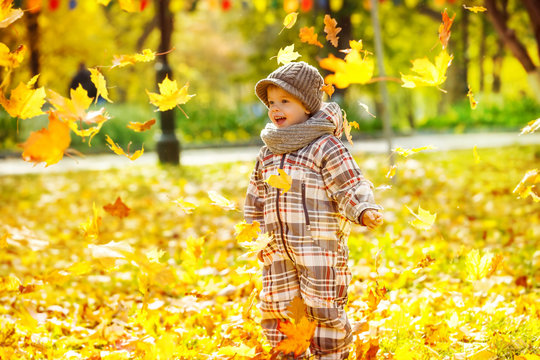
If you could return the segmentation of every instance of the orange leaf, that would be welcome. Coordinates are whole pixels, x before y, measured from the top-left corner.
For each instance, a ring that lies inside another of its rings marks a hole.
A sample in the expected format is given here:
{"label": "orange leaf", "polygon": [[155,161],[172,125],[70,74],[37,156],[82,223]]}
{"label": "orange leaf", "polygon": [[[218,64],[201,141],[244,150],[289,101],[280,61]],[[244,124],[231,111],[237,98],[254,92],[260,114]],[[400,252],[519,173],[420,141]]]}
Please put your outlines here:
{"label": "orange leaf", "polygon": [[310,44],[318,46],[322,48],[323,46],[318,40],[318,36],[315,32],[314,27],[304,27],[300,29],[300,31],[299,36],[301,41]]}
{"label": "orange leaf", "polygon": [[325,23],[324,31],[327,35],[326,34],[326,39],[331,42],[332,45],[337,48],[338,46],[338,41],[339,37],[337,35],[342,29],[341,27],[337,27],[337,21],[334,19],[329,16],[331,15],[326,14],[324,18],[324,25]]}
{"label": "orange leaf", "polygon": [[316,328],[316,322],[310,321],[307,317],[303,317],[299,323],[300,324],[294,324],[289,321],[279,321],[278,328],[279,331],[287,336],[287,338],[283,340],[275,347],[274,352],[286,354],[294,353],[294,356],[297,357],[304,353],[309,347]]}
{"label": "orange leaf", "polygon": [[380,287],[376,283],[374,287],[372,284],[369,289],[363,300],[367,304],[368,308],[366,312],[370,313],[374,312],[377,308],[379,304],[386,296],[387,290],[384,286]]}
{"label": "orange leaf", "polygon": [[335,89],[333,85],[331,84],[324,84],[321,88],[321,90],[325,92],[329,97],[331,97],[335,91]]}
{"label": "orange leaf", "polygon": [[442,45],[443,50],[447,47],[450,37],[451,33],[450,29],[451,27],[456,14],[451,18],[450,19],[445,9],[443,13],[442,14],[442,23],[439,27],[439,39]]}
{"label": "orange leaf", "polygon": [[103,208],[106,212],[113,216],[120,217],[118,218],[123,218],[128,216],[131,209],[124,203],[122,201],[120,197],[117,197],[115,203],[106,204]]}
{"label": "orange leaf", "polygon": [[128,123],[127,128],[131,129],[137,132],[142,132],[148,130],[156,123],[156,119],[152,119],[143,123],[129,122],[129,125]]}
{"label": "orange leaf", "polygon": [[361,360],[374,360],[377,358],[376,355],[379,350],[379,341],[377,337],[370,338],[366,340],[360,338],[355,342],[356,348],[356,359]]}
{"label": "orange leaf", "polygon": [[48,129],[44,128],[36,132],[32,132],[24,144],[22,144],[23,149],[22,157],[25,161],[37,163],[46,162],[46,166],[54,164],[61,160],[65,151],[68,147],[71,140],[68,125],[59,120],[55,112],[49,112],[49,124]]}

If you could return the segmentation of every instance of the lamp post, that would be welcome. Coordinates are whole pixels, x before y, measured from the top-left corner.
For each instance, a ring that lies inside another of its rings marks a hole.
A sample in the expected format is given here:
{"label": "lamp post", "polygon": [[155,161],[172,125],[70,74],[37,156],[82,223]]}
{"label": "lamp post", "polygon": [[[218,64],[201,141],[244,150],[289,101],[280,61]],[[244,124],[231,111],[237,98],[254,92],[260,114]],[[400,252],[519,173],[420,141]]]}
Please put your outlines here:
{"label": "lamp post", "polygon": [[[172,71],[168,63],[166,52],[170,50],[172,30],[173,30],[173,16],[169,9],[170,0],[155,0],[155,5],[157,13],[158,24],[161,36],[158,52],[164,54],[158,57],[155,65],[156,73],[156,79],[158,85],[167,77],[172,80]],[[175,134],[175,118],[174,109],[160,112],[160,124],[162,133],[157,143],[157,150],[159,162],[177,165],[180,163],[180,155],[181,145]]]}

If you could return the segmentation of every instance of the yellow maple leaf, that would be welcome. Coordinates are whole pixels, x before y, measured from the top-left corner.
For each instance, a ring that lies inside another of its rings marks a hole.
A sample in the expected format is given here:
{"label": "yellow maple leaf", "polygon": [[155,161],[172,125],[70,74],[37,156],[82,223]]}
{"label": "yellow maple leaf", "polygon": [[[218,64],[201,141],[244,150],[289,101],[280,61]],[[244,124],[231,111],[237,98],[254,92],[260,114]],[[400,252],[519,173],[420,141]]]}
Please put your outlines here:
{"label": "yellow maple leaf", "polygon": [[121,55],[114,55],[112,68],[117,67],[124,67],[129,65],[133,65],[138,62],[149,62],[155,60],[156,53],[148,49],[144,49],[141,53]]}
{"label": "yellow maple leaf", "polygon": [[68,125],[58,119],[55,112],[49,112],[49,124],[47,129],[44,128],[36,132],[32,132],[27,140],[22,144],[23,150],[22,157],[24,161],[37,163],[46,162],[46,167],[60,161],[62,158],[71,141]]}
{"label": "yellow maple leaf", "polygon": [[268,179],[264,181],[266,182],[271,186],[283,190],[283,194],[284,193],[291,189],[292,183],[292,178],[282,169],[278,169],[278,175],[270,175]]}
{"label": "yellow maple leaf", "polygon": [[21,82],[16,88],[11,91],[10,99],[6,99],[3,92],[0,88],[0,103],[9,114],[13,117],[17,117],[21,119],[25,119],[34,117],[44,113],[41,108],[44,105],[46,96],[44,87],[33,89],[39,75],[37,75],[25,84]]}
{"label": "yellow maple leaf", "polygon": [[281,34],[281,33],[285,28],[290,29],[293,27],[297,20],[298,14],[298,12],[293,12],[286,15],[283,21],[283,26],[284,26],[281,30],[279,34]]}
{"label": "yellow maple leaf", "polygon": [[261,230],[259,221],[255,221],[251,224],[247,224],[245,220],[244,221],[235,225],[236,239],[240,242],[248,241],[249,242],[256,238]]}
{"label": "yellow maple leaf", "polygon": [[419,75],[407,75],[401,74],[401,79],[403,83],[402,87],[410,88],[414,88],[418,86],[433,86],[437,87],[446,81],[446,72],[452,61],[454,55],[450,55],[443,49],[440,54],[435,59],[435,64],[431,63],[427,57],[420,59],[416,59],[412,61],[412,71]]}
{"label": "yellow maple leaf", "polygon": [[527,125],[521,129],[521,131],[520,135],[526,134],[530,134],[535,132],[536,130],[540,129],[540,118],[538,118],[538,119],[530,121]]}
{"label": "yellow maple leaf", "polygon": [[463,7],[468,10],[472,12],[478,13],[479,12],[484,12],[488,9],[482,6],[471,6],[473,7],[466,6],[464,3]]}
{"label": "yellow maple leaf", "polygon": [[108,94],[108,90],[106,85],[106,81],[102,73],[96,68],[90,68],[89,70],[91,74],[91,79],[92,83],[96,86],[97,92],[95,99],[96,104],[100,96],[109,102],[112,103],[113,101],[109,99]]}
{"label": "yellow maple leaf", "polygon": [[13,0],[2,0],[0,3],[0,28],[5,28],[23,16],[24,12],[20,9],[12,9],[13,4]]}
{"label": "yellow maple leaf", "polygon": [[212,205],[215,205],[220,207],[226,210],[232,210],[236,209],[236,206],[234,202],[224,197],[218,193],[214,191],[208,191],[207,193],[209,197],[212,201]]}
{"label": "yellow maple leaf", "polygon": [[176,200],[173,200],[173,203],[177,204],[186,214],[189,214],[193,212],[193,211],[197,206],[194,204],[190,202],[185,201],[183,198],[180,198]]}
{"label": "yellow maple leaf", "polygon": [[533,169],[526,172],[526,173],[520,182],[513,191],[513,193],[517,193],[519,197],[524,199],[531,196],[536,203],[540,201],[540,169]]}
{"label": "yellow maple leaf", "polygon": [[277,60],[278,64],[282,64],[284,65],[289,63],[297,59],[302,56],[299,53],[294,51],[294,44],[291,45],[287,46],[284,49],[280,48],[279,52],[278,50]]}
{"label": "yellow maple leaf", "polygon": [[[345,88],[354,83],[361,84],[366,84],[372,79],[374,70],[374,62],[368,55],[368,53],[362,50],[361,42],[355,42],[351,41],[350,44],[351,48],[346,51],[347,53],[344,59],[339,58],[331,54],[326,58],[322,59],[319,63],[321,68],[335,72],[325,77],[325,83],[329,84],[333,84],[338,88]],[[362,56],[361,52],[365,52]]]}
{"label": "yellow maple leaf", "polygon": [[24,58],[25,53],[27,48],[23,45],[20,45],[16,50],[12,51],[3,43],[0,43],[0,66],[13,69],[18,67]]}
{"label": "yellow maple leaf", "polygon": [[[107,146],[114,152],[119,155],[121,155],[125,156],[131,160],[133,161],[140,157],[144,152],[144,147],[143,147],[139,150],[138,150],[131,155],[127,153],[117,144],[108,136],[110,135],[106,135]],[[128,149],[129,151],[129,147],[128,145]]]}
{"label": "yellow maple leaf", "polygon": [[188,94],[189,82],[180,89],[178,88],[176,80],[170,80],[167,75],[165,79],[158,85],[160,93],[153,93],[146,90],[151,103],[159,108],[159,111],[166,111],[172,109],[178,105],[187,103],[195,94]]}
{"label": "yellow maple leaf", "polygon": [[273,352],[287,354],[293,353],[295,357],[297,357],[304,353],[309,347],[316,328],[316,322],[310,320],[306,317],[303,317],[297,325],[289,321],[279,321],[278,328],[279,331],[288,337],[281,341],[277,345],[273,350]]}
{"label": "yellow maple leaf", "polygon": [[315,28],[313,27],[304,27],[300,29],[300,31],[299,36],[301,41],[309,44],[318,46],[322,48],[324,46],[318,41],[318,37],[315,32]]}
{"label": "yellow maple leaf", "polygon": [[408,207],[406,207],[416,219],[408,223],[412,225],[412,226],[418,229],[423,230],[429,230],[432,226],[436,218],[436,213],[431,214],[430,212],[425,210],[418,206],[418,213],[416,213]]}
{"label": "yellow maple leaf", "polygon": [[432,145],[429,145],[417,148],[407,149],[400,147],[395,148],[391,151],[395,152],[404,157],[407,157],[415,153],[426,150],[434,149],[436,148]]}

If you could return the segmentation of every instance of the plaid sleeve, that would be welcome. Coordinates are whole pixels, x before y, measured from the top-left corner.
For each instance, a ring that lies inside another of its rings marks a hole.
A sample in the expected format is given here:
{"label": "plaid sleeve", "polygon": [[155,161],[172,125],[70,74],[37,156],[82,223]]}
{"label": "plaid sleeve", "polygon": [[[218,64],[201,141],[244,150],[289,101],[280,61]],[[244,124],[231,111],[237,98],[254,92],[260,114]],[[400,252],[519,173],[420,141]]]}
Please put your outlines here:
{"label": "plaid sleeve", "polygon": [[340,213],[354,223],[360,224],[360,216],[364,210],[371,209],[382,210],[381,206],[375,203],[372,189],[373,186],[371,182],[365,179],[357,164],[348,150],[339,139],[330,136],[323,149],[324,155],[322,165],[322,175],[330,198],[337,202]]}
{"label": "plaid sleeve", "polygon": [[244,205],[244,217],[246,222],[251,224],[255,221],[259,222],[263,233],[265,232],[264,215],[264,197],[265,191],[260,167],[261,163],[260,159],[258,158],[250,178]]}

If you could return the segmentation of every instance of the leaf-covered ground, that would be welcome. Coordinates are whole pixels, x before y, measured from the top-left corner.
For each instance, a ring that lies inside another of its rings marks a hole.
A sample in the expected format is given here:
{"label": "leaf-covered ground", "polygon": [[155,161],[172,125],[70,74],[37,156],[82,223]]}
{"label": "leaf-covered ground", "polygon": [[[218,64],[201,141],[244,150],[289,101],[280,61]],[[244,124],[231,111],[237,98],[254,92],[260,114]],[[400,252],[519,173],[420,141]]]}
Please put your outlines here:
{"label": "leaf-covered ground", "polygon": [[[239,163],[178,169],[133,166],[122,170],[8,177],[0,177],[0,359],[218,359],[269,358],[269,349],[262,335],[254,299],[260,286],[259,265],[253,254],[249,257],[236,239],[235,225],[242,221],[241,206],[252,163]],[[520,199],[512,192],[527,171],[539,165],[540,147],[516,147],[477,151],[481,161],[476,163],[473,151],[419,153],[406,158],[398,158],[395,184],[387,178],[387,157],[365,155],[356,158],[367,177],[377,186],[392,185],[391,189],[377,190],[376,197],[384,207],[385,224],[374,233],[355,226],[349,242],[350,262],[354,277],[350,290],[348,310],[351,320],[361,323],[350,359],[393,359],[513,359],[515,355],[540,354],[540,205],[530,198]],[[430,230],[420,230],[410,224],[418,206],[438,216]],[[119,198],[131,209],[127,217],[112,216],[102,208]],[[207,191],[213,191],[238,204],[236,211],[212,204]]]}

